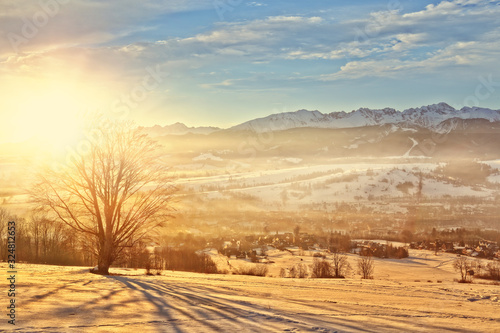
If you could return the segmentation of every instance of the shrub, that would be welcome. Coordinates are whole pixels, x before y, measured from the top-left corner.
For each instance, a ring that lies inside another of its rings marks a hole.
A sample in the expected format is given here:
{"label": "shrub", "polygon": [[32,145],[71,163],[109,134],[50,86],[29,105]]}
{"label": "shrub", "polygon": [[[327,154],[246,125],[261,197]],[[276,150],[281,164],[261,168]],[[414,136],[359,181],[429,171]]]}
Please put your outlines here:
{"label": "shrub", "polygon": [[358,259],[358,268],[359,274],[361,274],[363,279],[373,279],[374,266],[374,262],[372,256],[363,256]]}
{"label": "shrub", "polygon": [[312,277],[315,278],[331,278],[332,276],[332,264],[327,261],[323,259],[315,259],[312,266]]}
{"label": "shrub", "polygon": [[391,245],[393,244],[389,244],[386,248],[386,257],[389,258],[395,258],[399,259],[406,258],[409,256],[408,250],[406,248],[402,247],[395,247]]}
{"label": "shrub", "polygon": [[408,181],[400,183],[395,187],[398,189],[398,190],[406,194],[408,194],[410,189],[411,189],[415,186],[414,185],[412,182]]}
{"label": "shrub", "polygon": [[500,280],[500,262],[496,261],[498,262],[489,262],[486,268],[488,272],[492,279],[499,280]]}
{"label": "shrub", "polygon": [[484,279],[487,279],[500,281],[500,262],[496,261],[494,261],[488,263],[485,269],[485,273],[481,274],[480,277]]}
{"label": "shrub", "polygon": [[186,249],[163,248],[162,250],[156,252],[154,256],[158,256],[157,260],[161,261],[163,263],[156,266],[156,271],[161,271],[160,267],[169,270],[175,270],[214,274],[219,273],[217,266],[210,256],[204,253],[198,255],[194,250]]}
{"label": "shrub", "polygon": [[313,257],[316,258],[320,258],[324,259],[326,258],[325,254],[318,252],[317,252],[313,254]]}
{"label": "shrub", "polygon": [[301,263],[300,262],[297,266],[298,278],[303,278],[307,277],[307,266]]}
{"label": "shrub", "polygon": [[333,277],[336,278],[344,278],[351,269],[351,267],[347,259],[347,255],[343,253],[335,252],[333,255],[332,268],[333,272]]}
{"label": "shrub", "polygon": [[460,273],[461,279],[457,282],[464,283],[468,283],[472,282],[472,278],[474,274],[472,270],[473,266],[471,260],[464,256],[459,256],[453,263],[453,267],[454,267],[456,271]]}
{"label": "shrub", "polygon": [[239,268],[236,272],[236,274],[241,275],[261,276],[266,276],[268,272],[268,267],[265,265],[254,265],[256,266],[248,267],[250,266]]}
{"label": "shrub", "polygon": [[307,266],[301,263],[298,263],[300,264],[295,265],[289,269],[289,276],[292,278],[305,278],[307,275]]}

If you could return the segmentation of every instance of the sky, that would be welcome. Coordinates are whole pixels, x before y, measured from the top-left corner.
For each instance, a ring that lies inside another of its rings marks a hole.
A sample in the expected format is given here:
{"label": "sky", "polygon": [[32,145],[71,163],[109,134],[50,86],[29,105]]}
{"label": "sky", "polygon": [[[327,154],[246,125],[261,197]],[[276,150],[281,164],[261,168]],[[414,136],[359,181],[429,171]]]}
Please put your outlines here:
{"label": "sky", "polygon": [[166,125],[181,121],[189,126],[212,126],[227,127],[270,114],[305,109],[324,112],[351,111],[362,107],[375,108],[393,107],[399,110],[442,102],[446,102],[456,108],[475,106],[500,109],[500,1],[477,0],[423,1],[418,0],[300,1],[283,0],[265,1],[225,0],[107,0],[1,0],[0,8],[0,142],[25,140],[33,135],[62,135],[73,132],[80,114],[95,111],[131,120],[140,125]]}

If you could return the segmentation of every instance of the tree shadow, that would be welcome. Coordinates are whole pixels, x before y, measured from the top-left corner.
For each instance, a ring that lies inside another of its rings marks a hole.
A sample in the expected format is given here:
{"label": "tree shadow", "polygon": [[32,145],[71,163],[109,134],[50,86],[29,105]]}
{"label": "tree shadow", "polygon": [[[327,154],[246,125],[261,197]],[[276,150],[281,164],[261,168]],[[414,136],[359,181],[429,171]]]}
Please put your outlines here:
{"label": "tree shadow", "polygon": [[[257,304],[255,299],[268,299],[273,305],[276,300],[265,294],[251,295],[251,299],[245,300],[246,296],[244,291],[224,287],[219,285],[215,287],[197,284],[173,282],[162,280],[137,279],[132,277],[120,276],[109,276],[109,278],[121,282],[126,288],[140,293],[145,300],[154,306],[157,316],[161,318],[162,324],[169,327],[172,331],[183,332],[182,328],[188,326],[185,321],[196,322],[198,328],[206,332],[221,331],[225,332],[242,330],[254,332],[271,332],[282,331],[284,326],[289,325],[290,330],[311,331],[350,331],[379,332],[382,326],[388,331],[399,331],[408,323],[410,314],[376,315],[378,325],[371,327],[364,320],[358,321],[354,318],[375,315],[369,311],[359,313],[360,307],[355,305],[340,305],[320,308],[317,301],[305,301],[288,299],[282,296],[278,301],[282,304],[276,305],[279,309],[273,309],[274,305],[267,307]],[[421,322],[418,326],[422,329],[461,332],[434,323],[427,325]],[[300,313],[294,312],[290,307],[293,303],[301,307]],[[422,318],[430,314],[417,314]]]}
{"label": "tree shadow", "polygon": [[[336,331],[389,332],[399,332],[405,328],[409,331],[466,332],[459,329],[447,327],[434,319],[445,318],[448,314],[422,310],[409,312],[399,305],[384,304],[368,298],[381,297],[381,294],[366,293],[367,305],[346,301],[335,303],[335,289],[327,285],[320,291],[317,286],[286,284],[282,285],[275,279],[242,279],[236,283],[220,278],[204,280],[204,276],[168,279],[168,277],[115,275],[94,279],[90,274],[81,279],[76,279],[57,285],[52,280],[42,285],[45,291],[24,301],[35,312],[39,303],[43,314],[51,314],[47,319],[37,317],[37,323],[45,327],[23,327],[32,331],[55,331],[65,329],[85,331],[100,330],[117,331],[121,330],[130,331],[147,327],[146,331],[169,332],[274,332],[286,330],[332,332]],[[303,292],[311,288],[311,295],[303,299],[293,293],[296,286]],[[272,291],[285,286],[289,289],[286,293]],[[56,326],[54,318],[61,318]],[[327,302],[320,299],[333,300]]]}

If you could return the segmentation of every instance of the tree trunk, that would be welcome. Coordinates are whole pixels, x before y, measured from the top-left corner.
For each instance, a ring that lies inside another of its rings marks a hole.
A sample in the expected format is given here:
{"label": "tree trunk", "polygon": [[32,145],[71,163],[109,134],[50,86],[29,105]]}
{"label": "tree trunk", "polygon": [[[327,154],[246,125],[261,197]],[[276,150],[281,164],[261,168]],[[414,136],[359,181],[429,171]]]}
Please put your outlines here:
{"label": "tree trunk", "polygon": [[98,268],[97,273],[100,274],[105,275],[109,275],[109,268],[113,262],[114,260],[113,252],[113,247],[111,241],[107,239],[105,239],[103,244],[101,244],[101,248],[99,252],[98,263]]}
{"label": "tree trunk", "polygon": [[101,261],[101,259],[99,259],[98,268],[99,269],[95,272],[98,274],[105,275],[109,275],[109,266],[111,265],[104,261]]}

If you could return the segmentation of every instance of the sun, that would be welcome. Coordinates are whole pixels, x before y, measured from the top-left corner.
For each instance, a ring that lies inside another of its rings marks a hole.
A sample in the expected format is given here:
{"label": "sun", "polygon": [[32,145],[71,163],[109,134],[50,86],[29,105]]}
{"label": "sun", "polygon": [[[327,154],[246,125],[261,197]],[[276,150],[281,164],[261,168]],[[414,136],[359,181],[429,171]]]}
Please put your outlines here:
{"label": "sun", "polygon": [[20,101],[17,110],[16,120],[17,124],[15,126],[20,136],[27,138],[35,138],[48,149],[57,152],[62,152],[69,147],[74,146],[82,136],[80,116],[83,110],[81,110],[80,98],[76,92],[65,89],[47,89],[39,92],[32,92],[27,100]]}

